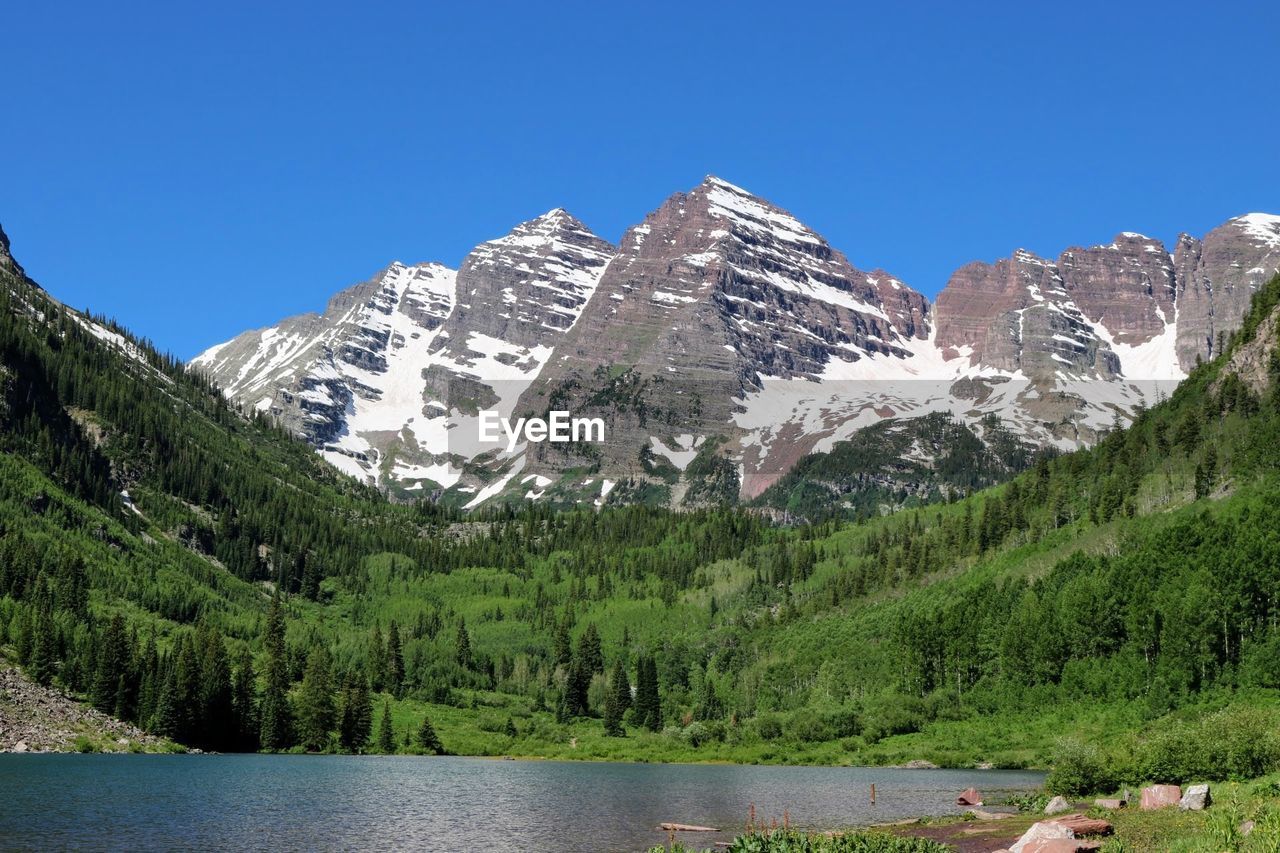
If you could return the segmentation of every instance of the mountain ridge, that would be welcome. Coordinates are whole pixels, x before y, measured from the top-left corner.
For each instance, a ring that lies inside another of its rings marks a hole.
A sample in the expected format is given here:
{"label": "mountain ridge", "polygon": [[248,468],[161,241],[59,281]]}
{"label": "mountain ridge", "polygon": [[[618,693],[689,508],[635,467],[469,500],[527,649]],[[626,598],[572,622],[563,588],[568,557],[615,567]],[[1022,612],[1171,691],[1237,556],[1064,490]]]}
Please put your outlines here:
{"label": "mountain ridge", "polygon": [[[603,502],[623,479],[656,483],[637,446],[672,461],[710,440],[736,480],[739,497],[754,498],[808,452],[822,452],[872,422],[942,410],[973,425],[993,413],[1031,443],[1065,449],[1088,445],[1116,420],[1156,401],[1238,326],[1251,293],[1280,265],[1280,217],[1257,213],[1234,217],[1199,239],[1183,234],[1172,253],[1157,239],[1122,231],[1108,243],[1067,247],[1053,260],[1019,249],[1006,258],[962,265],[933,301],[880,267],[865,273],[794,215],[722,179],[710,175],[689,192],[676,192],[612,245],[558,207],[473,250],[454,273],[457,296],[440,321],[424,351],[394,382],[375,370],[351,377],[322,359],[282,372],[256,367],[250,348],[235,356],[223,343],[192,359],[237,401],[277,416],[346,472],[400,495],[449,495],[471,507],[495,498],[543,494],[549,482],[569,502]],[[504,416],[540,414],[550,402],[606,416],[614,436],[601,448],[518,447],[510,453],[473,442],[476,411],[488,407]],[[619,373],[634,379],[627,410],[619,409]],[[379,404],[381,382],[395,385],[397,404]],[[657,485],[672,503],[691,483]],[[245,381],[272,393],[252,400]]]}

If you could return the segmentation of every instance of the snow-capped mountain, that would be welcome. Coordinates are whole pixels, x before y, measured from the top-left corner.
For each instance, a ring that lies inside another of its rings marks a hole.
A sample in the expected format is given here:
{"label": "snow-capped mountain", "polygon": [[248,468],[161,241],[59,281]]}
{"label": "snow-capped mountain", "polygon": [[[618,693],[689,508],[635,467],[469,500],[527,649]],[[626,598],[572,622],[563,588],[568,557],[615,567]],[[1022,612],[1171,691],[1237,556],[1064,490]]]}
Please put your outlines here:
{"label": "snow-capped mountain", "polygon": [[[345,471],[400,492],[444,489],[472,507],[496,496],[595,502],[642,497],[680,504],[758,495],[802,458],[881,420],[944,412],[974,425],[993,413],[1031,442],[1075,448],[1166,391],[1238,325],[1253,290],[1280,268],[1280,217],[1256,213],[1230,220],[1200,240],[1183,235],[1171,255],[1158,240],[1127,232],[1100,246],[1069,248],[1053,261],[1022,250],[994,263],[972,262],[954,273],[934,304],[885,270],[863,271],[788,212],[716,177],[674,195],[612,246],[562,210],[554,210],[474,249],[456,273],[439,265],[393,265],[374,279],[337,295],[323,316],[304,315],[212,348],[192,362],[215,378],[233,399],[281,418]],[[606,440],[601,444],[491,446],[476,441],[478,411],[530,417],[554,408],[606,420]]]}

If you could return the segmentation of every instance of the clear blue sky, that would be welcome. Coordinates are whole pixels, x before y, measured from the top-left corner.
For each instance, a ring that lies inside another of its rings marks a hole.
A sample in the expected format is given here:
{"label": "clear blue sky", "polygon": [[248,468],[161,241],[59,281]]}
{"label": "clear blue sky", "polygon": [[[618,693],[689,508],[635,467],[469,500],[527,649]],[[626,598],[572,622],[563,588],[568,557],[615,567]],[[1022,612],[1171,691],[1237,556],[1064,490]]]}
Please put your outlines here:
{"label": "clear blue sky", "polygon": [[1002,257],[1019,245],[1045,254],[1133,229],[1170,241],[1181,230],[1199,234],[1239,212],[1280,210],[1280,3],[981,3],[524,3],[10,3],[0,21],[0,217],[21,263],[59,299],[111,315],[184,358],[242,330],[323,306],[328,296],[394,260],[459,262],[472,246],[552,207],[564,206],[611,240],[671,194],[716,173],[790,209],[863,267],[883,266],[932,296],[964,261]]}

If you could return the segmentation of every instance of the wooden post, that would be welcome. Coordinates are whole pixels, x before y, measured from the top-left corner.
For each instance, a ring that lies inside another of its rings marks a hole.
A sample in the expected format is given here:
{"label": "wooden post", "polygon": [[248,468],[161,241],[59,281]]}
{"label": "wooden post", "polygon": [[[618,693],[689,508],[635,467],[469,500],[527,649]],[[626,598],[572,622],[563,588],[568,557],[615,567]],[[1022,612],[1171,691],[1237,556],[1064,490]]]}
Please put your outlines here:
{"label": "wooden post", "polygon": [[870,801],[871,805],[876,805],[876,786],[872,782],[870,790]]}

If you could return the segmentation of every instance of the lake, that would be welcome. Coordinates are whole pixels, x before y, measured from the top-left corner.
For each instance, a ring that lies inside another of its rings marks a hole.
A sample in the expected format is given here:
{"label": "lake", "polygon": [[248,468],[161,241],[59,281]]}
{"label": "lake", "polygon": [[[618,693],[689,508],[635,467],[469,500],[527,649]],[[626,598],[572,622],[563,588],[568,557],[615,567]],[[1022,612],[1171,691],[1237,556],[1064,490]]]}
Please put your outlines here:
{"label": "lake", "polygon": [[[306,849],[405,848],[451,851],[636,851],[667,841],[657,824],[668,821],[723,827],[725,833],[688,835],[684,840],[706,846],[730,838],[745,821],[750,803],[764,820],[789,812],[793,825],[826,828],[960,812],[954,805],[955,794],[972,784],[988,796],[1033,789],[1044,781],[1036,772],[862,768],[626,764],[495,760],[470,758],[228,755],[198,756],[0,754],[0,847],[7,849],[94,848]],[[868,804],[871,783],[877,786],[877,806]]]}

